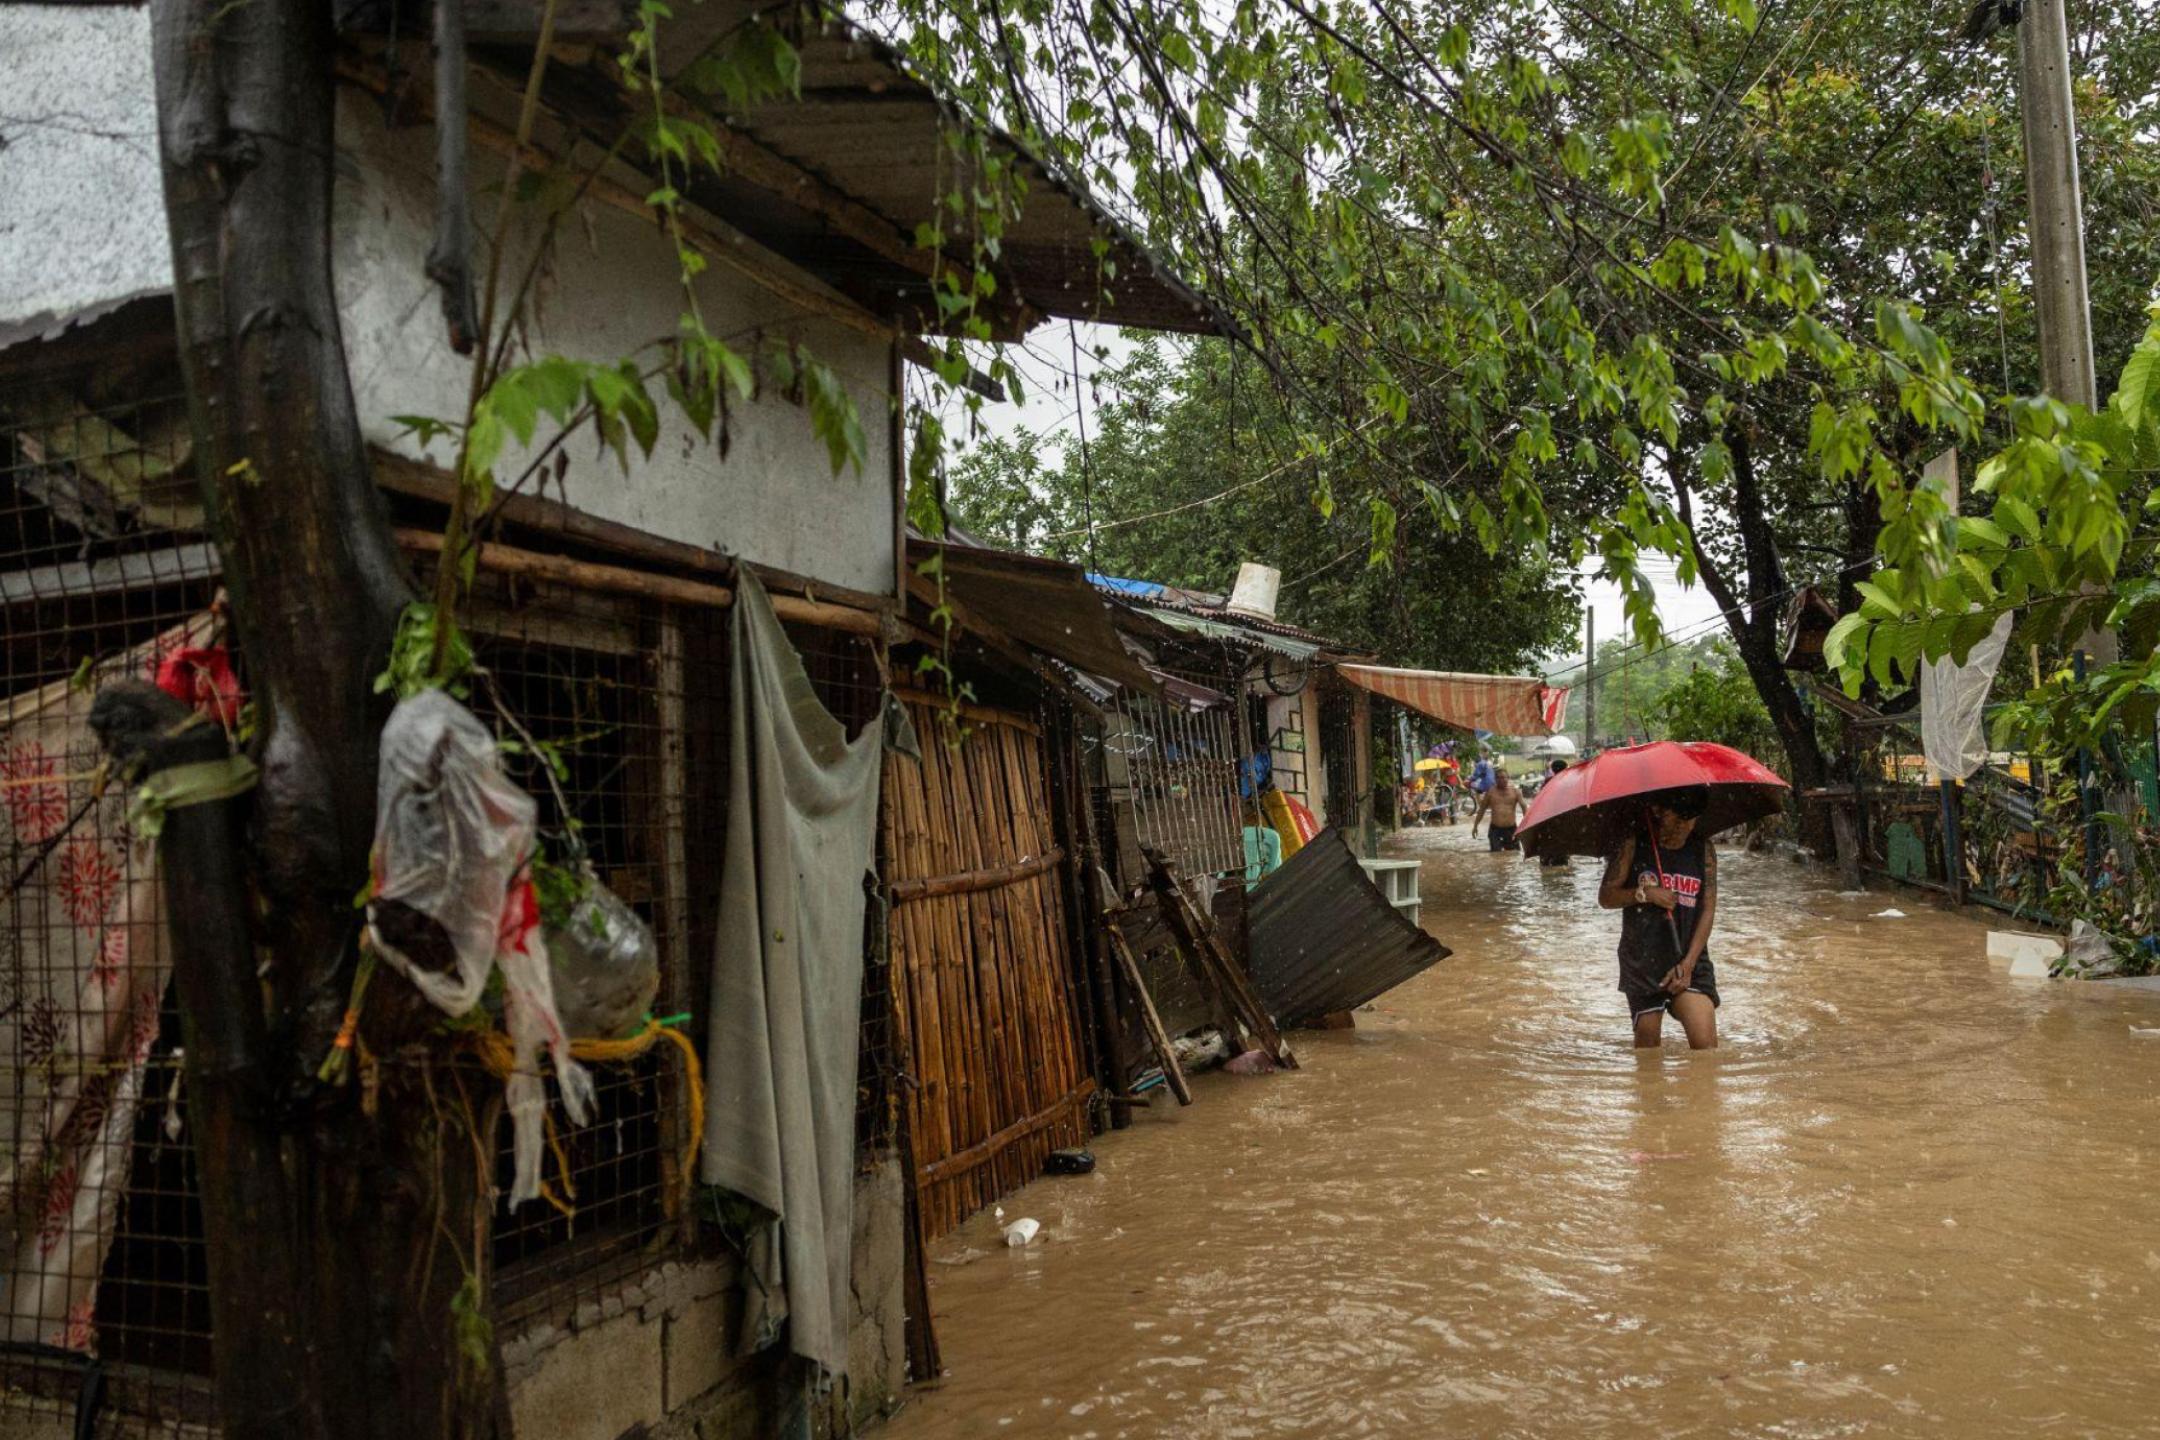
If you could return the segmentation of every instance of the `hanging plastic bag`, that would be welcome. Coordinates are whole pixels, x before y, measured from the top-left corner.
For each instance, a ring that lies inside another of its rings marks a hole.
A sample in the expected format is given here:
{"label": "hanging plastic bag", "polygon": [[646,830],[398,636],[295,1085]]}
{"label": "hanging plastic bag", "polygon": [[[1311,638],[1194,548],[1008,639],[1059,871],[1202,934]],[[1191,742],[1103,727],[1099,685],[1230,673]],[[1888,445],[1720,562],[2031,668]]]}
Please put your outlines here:
{"label": "hanging plastic bag", "polygon": [[548,928],[545,939],[554,975],[554,987],[559,1017],[571,1036],[583,1038],[618,1038],[638,1028],[656,996],[659,982],[659,953],[652,931],[628,904],[587,872],[584,893],[561,928]]}
{"label": "hanging plastic bag", "polygon": [[495,739],[471,712],[442,690],[426,690],[398,704],[383,729],[380,746],[373,894],[367,909],[369,941],[377,954],[412,982],[431,1003],[455,1018],[478,1004],[491,971],[499,965],[505,980],[504,1019],[515,1057],[505,1099],[513,1121],[515,1172],[510,1204],[537,1196],[545,1091],[538,1064],[542,1046],[550,1050],[566,1110],[575,1124],[588,1122],[593,1096],[591,1079],[573,1058],[555,1006],[550,965],[526,868],[533,850],[535,803],[503,774]]}

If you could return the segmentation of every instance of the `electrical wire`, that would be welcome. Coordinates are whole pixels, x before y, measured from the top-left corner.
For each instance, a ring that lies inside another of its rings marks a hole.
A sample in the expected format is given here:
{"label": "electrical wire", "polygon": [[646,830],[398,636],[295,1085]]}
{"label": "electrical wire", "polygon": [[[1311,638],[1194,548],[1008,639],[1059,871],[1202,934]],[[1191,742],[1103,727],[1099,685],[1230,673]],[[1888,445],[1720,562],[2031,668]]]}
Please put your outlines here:
{"label": "electrical wire", "polygon": [[[1601,678],[1638,659],[1645,660],[1664,651],[1700,638],[1742,611],[1788,598],[1806,588],[1822,581],[1808,581],[1790,585],[1781,590],[1747,600],[1690,624],[1661,639],[1661,643],[1637,657],[1631,653],[1645,644],[1642,640],[1633,641],[1621,649],[1620,659],[1602,669],[1593,668],[1568,682],[1572,685],[1582,685]],[[1877,562],[1872,557],[1834,571],[1827,579],[1840,579],[1853,571],[1873,568]],[[1547,672],[1542,678],[1549,684],[1571,672],[1566,668]]]}

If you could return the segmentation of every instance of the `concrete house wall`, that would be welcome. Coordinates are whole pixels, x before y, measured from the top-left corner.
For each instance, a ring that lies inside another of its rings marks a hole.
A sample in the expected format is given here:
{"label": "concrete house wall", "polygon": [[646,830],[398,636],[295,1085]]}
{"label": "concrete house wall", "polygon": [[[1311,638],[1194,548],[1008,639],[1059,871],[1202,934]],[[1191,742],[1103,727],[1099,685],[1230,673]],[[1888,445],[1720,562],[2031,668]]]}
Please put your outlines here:
{"label": "concrete house wall", "polygon": [[[628,473],[585,438],[573,441],[561,499],[594,515],[858,591],[894,594],[897,574],[894,473],[898,421],[891,402],[893,355],[890,343],[804,312],[717,264],[697,280],[698,301],[711,329],[748,355],[767,338],[798,341],[844,380],[862,421],[867,453],[862,469],[836,473],[804,410],[769,386],[734,408],[725,460],[662,401],[661,437],[650,458],[635,457]],[[0,47],[10,88],[6,147],[0,147],[0,345],[54,333],[172,285],[157,146],[148,9],[132,6],[65,7],[0,3]],[[341,95],[333,265],[356,401],[369,442],[445,466],[455,463],[450,445],[419,446],[396,416],[461,419],[470,366],[446,346],[436,293],[424,275],[434,195],[431,131],[389,129],[379,101],[352,89]],[[673,335],[684,304],[672,243],[651,224],[595,200],[562,225],[527,337],[528,353],[613,362]],[[491,229],[502,165],[477,147],[472,158],[475,228]],[[512,450],[497,471],[507,481],[523,468],[523,454]]]}

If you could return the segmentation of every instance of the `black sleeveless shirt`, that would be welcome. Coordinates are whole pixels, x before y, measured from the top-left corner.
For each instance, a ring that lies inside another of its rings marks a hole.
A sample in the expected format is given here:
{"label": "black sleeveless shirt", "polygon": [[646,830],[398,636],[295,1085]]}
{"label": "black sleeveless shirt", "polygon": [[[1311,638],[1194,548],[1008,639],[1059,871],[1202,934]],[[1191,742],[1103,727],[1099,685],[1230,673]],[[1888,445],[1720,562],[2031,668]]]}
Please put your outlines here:
{"label": "black sleeveless shirt", "polygon": [[[1654,849],[1647,828],[1636,835],[1627,885],[1655,884],[1673,892],[1679,900],[1668,926],[1663,909],[1654,905],[1630,905],[1623,908],[1619,955],[1619,990],[1637,994],[1658,990],[1666,974],[1679,963],[1692,939],[1706,881],[1706,842],[1698,828],[1681,847]],[[1709,959],[1706,946],[1702,959]]]}

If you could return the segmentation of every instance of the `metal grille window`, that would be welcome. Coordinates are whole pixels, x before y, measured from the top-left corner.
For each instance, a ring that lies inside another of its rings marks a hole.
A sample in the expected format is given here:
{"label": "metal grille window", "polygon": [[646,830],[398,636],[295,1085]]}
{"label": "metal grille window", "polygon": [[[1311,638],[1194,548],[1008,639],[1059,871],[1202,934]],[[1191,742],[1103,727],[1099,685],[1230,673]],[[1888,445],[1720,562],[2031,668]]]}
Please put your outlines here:
{"label": "metal grille window", "polygon": [[1129,825],[1132,845],[1119,847],[1137,860],[1141,846],[1160,850],[1190,876],[1242,873],[1244,858],[1238,802],[1239,752],[1231,707],[1221,703],[1201,710],[1171,701],[1157,701],[1120,691],[1102,735],[1107,781],[1121,831]]}

